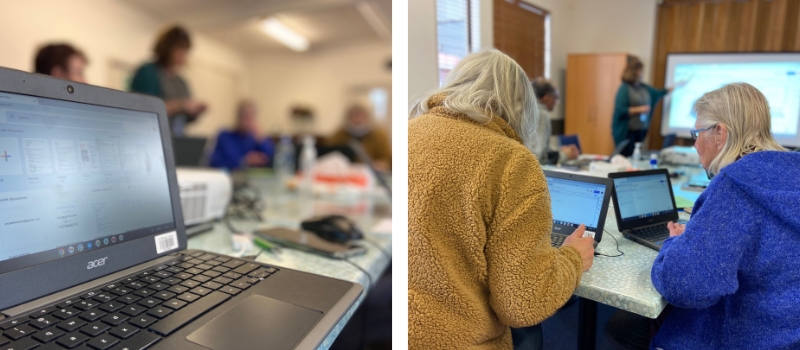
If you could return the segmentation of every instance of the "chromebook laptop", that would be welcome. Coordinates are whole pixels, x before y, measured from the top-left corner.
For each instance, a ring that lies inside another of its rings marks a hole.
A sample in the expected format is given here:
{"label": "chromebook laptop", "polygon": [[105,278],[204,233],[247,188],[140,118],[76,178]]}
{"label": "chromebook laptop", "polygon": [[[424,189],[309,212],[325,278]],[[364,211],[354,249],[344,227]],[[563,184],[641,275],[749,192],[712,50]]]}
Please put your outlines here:
{"label": "chromebook laptop", "polygon": [[572,234],[582,223],[587,227],[584,236],[589,235],[595,239],[594,247],[601,241],[608,208],[609,198],[612,191],[612,182],[607,178],[596,177],[546,170],[545,174],[551,199],[553,221],[551,237],[551,244],[555,247],[560,247],[568,235]]}
{"label": "chromebook laptop", "polygon": [[159,99],[0,68],[0,267],[0,349],[256,349],[316,349],[360,295],[363,287],[354,283],[188,248],[182,215],[165,106]]}
{"label": "chromebook laptop", "polygon": [[614,183],[614,190],[613,199],[616,218],[619,230],[625,237],[655,250],[660,250],[662,243],[670,236],[666,224],[671,221],[675,221],[679,218],[675,203],[668,171],[664,169],[655,169],[655,170],[613,173],[609,174]]}

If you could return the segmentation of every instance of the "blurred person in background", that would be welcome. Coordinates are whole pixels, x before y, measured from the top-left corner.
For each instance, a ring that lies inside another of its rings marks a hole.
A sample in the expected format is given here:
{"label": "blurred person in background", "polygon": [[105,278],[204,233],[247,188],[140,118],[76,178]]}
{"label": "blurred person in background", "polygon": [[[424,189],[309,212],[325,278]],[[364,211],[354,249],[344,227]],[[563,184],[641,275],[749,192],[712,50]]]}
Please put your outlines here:
{"label": "blurred person in background", "polygon": [[178,25],[168,29],[159,37],[154,48],[155,62],[147,63],[138,68],[131,82],[130,91],[155,96],[164,100],[173,135],[182,137],[186,125],[196,120],[207,108],[205,103],[193,99],[186,81],[179,75],[180,69],[186,65],[191,44],[190,36],[186,30]]}
{"label": "blurred person in background", "polygon": [[240,103],[237,114],[237,124],[235,130],[229,131],[223,131],[219,134],[216,145],[210,160],[210,166],[232,170],[244,167],[264,167],[271,166],[275,150],[275,146],[271,139],[261,136],[258,125],[257,116],[257,107],[253,101],[245,100]]}
{"label": "blurred person in background", "polygon": [[49,75],[60,79],[69,80],[82,83],[86,83],[84,71],[88,63],[86,56],[80,51],[68,44],[64,43],[50,44],[43,47],[37,52],[34,63],[35,69],[35,73]]}
{"label": "blurred person in background", "polygon": [[350,139],[354,139],[361,143],[367,154],[371,159],[373,165],[376,170],[385,172],[391,170],[391,148],[387,132],[375,125],[373,119],[372,115],[368,108],[362,105],[357,104],[350,107],[347,111],[343,127],[324,142],[330,146],[346,146]]}
{"label": "blurred person in background", "polygon": [[[552,131],[551,118],[550,114],[554,109],[560,97],[559,91],[551,81],[542,77],[533,80],[532,84],[533,90],[538,102],[537,105],[539,116],[539,122],[537,128],[537,132],[539,140],[534,153],[541,164],[549,164],[548,154],[551,150],[548,146]],[[580,153],[579,149],[574,145],[563,145],[558,152],[558,163],[567,160],[576,159]]]}

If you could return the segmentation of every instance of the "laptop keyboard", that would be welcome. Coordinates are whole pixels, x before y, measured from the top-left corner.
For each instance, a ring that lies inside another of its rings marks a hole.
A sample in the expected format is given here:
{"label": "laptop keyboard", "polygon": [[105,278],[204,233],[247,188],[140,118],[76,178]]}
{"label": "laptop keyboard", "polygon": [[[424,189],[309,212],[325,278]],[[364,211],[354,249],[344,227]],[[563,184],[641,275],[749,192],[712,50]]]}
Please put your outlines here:
{"label": "laptop keyboard", "polygon": [[147,348],[208,311],[276,272],[276,268],[263,266],[259,263],[201,252],[193,252],[189,255],[177,254],[177,260],[117,281],[99,289],[77,295],[31,313],[0,322],[0,350],[104,349],[135,350]]}
{"label": "laptop keyboard", "polygon": [[636,236],[642,239],[655,242],[657,241],[660,242],[668,238],[669,238],[669,231],[666,225],[656,225],[643,228],[636,229],[632,229],[631,232]]}
{"label": "laptop keyboard", "polygon": [[563,242],[566,238],[566,236],[561,235],[551,234],[551,245],[554,247],[560,247],[563,243]]}

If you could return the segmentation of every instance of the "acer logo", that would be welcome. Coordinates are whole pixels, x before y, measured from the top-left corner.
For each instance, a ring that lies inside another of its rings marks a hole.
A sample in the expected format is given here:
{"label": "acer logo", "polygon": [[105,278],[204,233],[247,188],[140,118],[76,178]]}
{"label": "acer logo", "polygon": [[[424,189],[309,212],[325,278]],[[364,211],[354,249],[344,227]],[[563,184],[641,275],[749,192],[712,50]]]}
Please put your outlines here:
{"label": "acer logo", "polygon": [[563,229],[562,228],[557,226],[552,229],[557,230],[559,231]]}
{"label": "acer logo", "polygon": [[87,269],[91,269],[97,267],[102,266],[104,265],[107,258],[108,257],[105,257],[103,258],[88,262],[88,264]]}

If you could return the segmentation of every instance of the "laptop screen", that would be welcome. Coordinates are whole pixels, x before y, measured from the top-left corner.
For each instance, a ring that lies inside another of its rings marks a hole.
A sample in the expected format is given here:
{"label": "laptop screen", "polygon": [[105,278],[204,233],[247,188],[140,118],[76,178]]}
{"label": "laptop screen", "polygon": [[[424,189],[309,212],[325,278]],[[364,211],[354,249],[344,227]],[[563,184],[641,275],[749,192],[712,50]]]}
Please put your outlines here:
{"label": "laptop screen", "polygon": [[652,175],[618,178],[614,178],[614,182],[620,215],[623,221],[630,221],[667,214],[675,210],[669,186],[669,182],[665,174]]}
{"label": "laptop screen", "polygon": [[[582,224],[586,225],[586,231],[592,232],[596,232],[602,211],[604,195],[606,188],[605,184],[589,183],[566,179],[547,177],[548,187],[550,193],[554,227],[557,226],[574,227],[576,228]],[[573,232],[562,232],[566,234],[570,234]]]}
{"label": "laptop screen", "polygon": [[86,252],[175,229],[163,148],[157,114],[0,92],[0,273]]}

